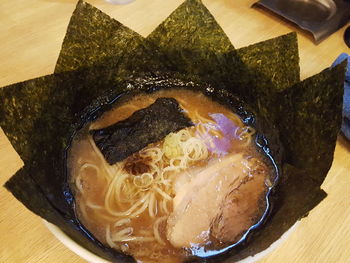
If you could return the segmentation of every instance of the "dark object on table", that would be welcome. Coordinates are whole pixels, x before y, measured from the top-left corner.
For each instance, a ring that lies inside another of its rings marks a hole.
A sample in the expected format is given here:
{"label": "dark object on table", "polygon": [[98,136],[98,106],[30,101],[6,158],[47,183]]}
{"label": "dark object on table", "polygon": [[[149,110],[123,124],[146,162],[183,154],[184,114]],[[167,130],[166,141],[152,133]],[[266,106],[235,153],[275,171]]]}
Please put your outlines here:
{"label": "dark object on table", "polygon": [[[334,67],[341,63],[345,60],[347,60],[347,68],[345,78],[344,88],[343,105],[343,117],[341,130],[346,137],[350,140],[350,55],[346,54],[347,53],[343,53],[338,56],[338,58],[333,62],[332,67]],[[350,42],[350,26],[347,30],[348,35],[348,39]]]}
{"label": "dark object on table", "polygon": [[350,26],[349,26],[344,33],[344,40],[347,46],[350,48]]}
{"label": "dark object on table", "polygon": [[128,118],[105,128],[97,130],[92,130],[91,133],[96,144],[109,164],[113,164],[123,160],[134,153],[138,152],[149,144],[160,141],[168,134],[193,125],[190,119],[184,114],[177,101],[172,98],[159,98],[152,104],[146,108],[136,111]]}
{"label": "dark object on table", "polygon": [[298,25],[299,27],[312,33],[316,43],[320,42],[345,25],[350,20],[350,2],[341,0],[261,0],[254,4],[255,5],[262,6],[290,21]]}

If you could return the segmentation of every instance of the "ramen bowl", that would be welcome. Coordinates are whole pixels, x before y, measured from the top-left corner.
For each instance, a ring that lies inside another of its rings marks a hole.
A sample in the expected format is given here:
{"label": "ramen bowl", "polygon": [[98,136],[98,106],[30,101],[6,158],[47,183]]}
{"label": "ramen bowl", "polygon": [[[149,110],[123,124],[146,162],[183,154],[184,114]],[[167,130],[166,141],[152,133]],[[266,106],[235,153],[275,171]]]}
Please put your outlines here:
{"label": "ramen bowl", "polygon": [[[237,236],[225,257],[218,258],[205,258],[206,262],[215,262],[227,260],[238,261],[266,249],[301,218],[317,205],[326,195],[320,187],[332,162],[336,138],[341,122],[344,63],[300,82],[297,36],[292,33],[236,50],[203,4],[196,0],[188,0],[180,7],[146,39],[112,19],[83,1],[79,2],[71,20],[56,69],[58,73],[22,82],[0,89],[0,125],[25,164],[4,186],[30,210],[58,227],[80,246],[85,248],[93,254],[111,261],[132,262],[133,258],[120,248],[99,238],[77,215],[72,189],[81,187],[81,179],[70,180],[67,164],[68,150],[72,142],[72,134],[85,126],[87,116],[92,124],[103,112],[107,112],[117,97],[103,96],[109,91],[119,94],[129,91],[138,80],[138,74],[149,73],[150,78],[141,80],[141,86],[153,90],[166,81],[157,79],[157,73],[169,71],[173,76],[183,75],[183,83],[209,83],[208,91],[212,93],[214,87],[219,88],[249,104],[265,125],[262,136],[274,131],[278,136],[273,148],[264,147],[275,140],[268,136],[245,137],[255,140],[264,154],[274,157],[287,153],[280,159],[281,180],[270,180],[267,184],[271,188],[267,196],[265,209],[247,235]],[[101,155],[104,147],[97,144],[110,131],[120,130],[120,119],[114,128],[94,126],[85,134],[95,135],[93,144],[101,148]],[[153,179],[148,175],[135,178],[135,185],[148,188],[143,179]],[[98,169],[89,163],[82,163],[81,171],[93,173]],[[141,107],[137,116],[144,116],[145,108],[149,113],[153,104]],[[253,124],[255,117],[248,114],[240,119]],[[131,234],[131,227],[118,231],[126,234]],[[201,30],[193,31],[193,23],[200,26]],[[167,122],[166,111],[158,110]],[[77,45],[76,39],[85,39],[78,41],[88,44],[81,46]],[[101,203],[91,203],[97,209],[101,209]],[[168,97],[168,105],[178,106]],[[234,107],[244,114],[245,107]],[[90,43],[99,47],[87,49]],[[191,123],[185,121],[185,126],[190,129]],[[148,194],[148,203],[155,202]],[[178,110],[181,120],[184,111]],[[172,134],[167,143],[174,139]],[[197,209],[205,208],[203,203]],[[116,228],[123,224],[118,221]],[[71,242],[69,246],[78,247]],[[228,218],[219,216],[214,219]],[[123,116],[130,122],[129,116]],[[115,240],[121,236],[112,236]],[[203,252],[198,248],[197,254]],[[247,127],[246,132],[253,130]],[[188,231],[177,231],[181,234]],[[16,116],[22,117],[20,122]],[[152,214],[152,206],[148,211]]]}

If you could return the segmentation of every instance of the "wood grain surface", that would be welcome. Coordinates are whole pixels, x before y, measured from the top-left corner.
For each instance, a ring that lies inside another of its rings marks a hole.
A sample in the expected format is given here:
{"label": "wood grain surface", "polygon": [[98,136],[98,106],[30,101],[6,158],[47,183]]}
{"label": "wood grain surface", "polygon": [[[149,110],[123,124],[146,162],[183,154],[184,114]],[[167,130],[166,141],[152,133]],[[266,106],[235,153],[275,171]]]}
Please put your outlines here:
{"label": "wood grain surface", "polygon": [[[52,73],[56,62],[69,20],[77,1],[73,0],[0,0],[0,87],[32,78]],[[350,263],[350,142],[339,135],[332,167],[322,187],[329,195],[322,203],[313,210],[307,218],[303,219],[297,228],[284,244],[263,259],[258,263],[314,263]],[[350,52],[342,40],[345,27],[318,45],[312,42],[311,37],[297,29],[293,24],[280,20],[268,12],[258,9],[251,9],[254,0],[203,0],[231,40],[236,48],[241,47],[292,31],[298,31],[301,72],[302,79],[316,73],[329,66],[341,52]],[[0,187],[0,262],[20,263],[24,262],[33,263],[69,262],[76,263],[85,262],[59,242],[43,225],[41,219],[29,211],[8,192],[4,188]],[[180,4],[182,0],[138,0],[125,6],[111,5],[102,0],[90,0],[89,2],[145,37]],[[24,164],[8,141],[1,129],[0,132],[0,186]]]}

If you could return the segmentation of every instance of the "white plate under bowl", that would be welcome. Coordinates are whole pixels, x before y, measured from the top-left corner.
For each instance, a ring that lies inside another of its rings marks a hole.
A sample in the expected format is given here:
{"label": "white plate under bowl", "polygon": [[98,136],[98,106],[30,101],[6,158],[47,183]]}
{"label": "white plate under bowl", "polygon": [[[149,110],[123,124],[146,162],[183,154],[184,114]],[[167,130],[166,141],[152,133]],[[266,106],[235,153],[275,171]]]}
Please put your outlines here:
{"label": "white plate under bowl", "polygon": [[[56,226],[44,220],[43,221],[45,225],[58,240],[59,240],[67,247],[79,256],[87,261],[91,263],[111,263],[111,262],[100,257],[94,254],[78,244],[74,241]],[[296,228],[299,223],[299,221],[295,223],[295,224],[267,249],[253,256],[250,256],[236,263],[251,263],[255,262],[260,259],[261,259],[281,245]],[[224,262],[230,262],[229,260]]]}

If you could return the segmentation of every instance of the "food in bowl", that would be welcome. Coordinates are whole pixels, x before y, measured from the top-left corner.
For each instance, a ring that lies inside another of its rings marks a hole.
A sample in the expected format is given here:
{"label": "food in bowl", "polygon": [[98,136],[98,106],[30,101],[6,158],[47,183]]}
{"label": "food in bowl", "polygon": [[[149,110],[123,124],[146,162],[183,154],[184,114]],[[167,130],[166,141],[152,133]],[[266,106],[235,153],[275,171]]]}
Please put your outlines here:
{"label": "food in bowl", "polygon": [[221,253],[244,238],[250,228],[259,223],[266,214],[268,206],[267,196],[276,178],[276,171],[272,161],[255,143],[255,129],[242,121],[239,115],[200,92],[183,89],[173,89],[138,94],[123,100],[96,120],[87,124],[75,134],[68,156],[68,167],[71,185],[75,198],[77,216],[85,227],[103,244],[133,256],[138,260],[144,262],[181,262],[192,256],[205,257]]}

